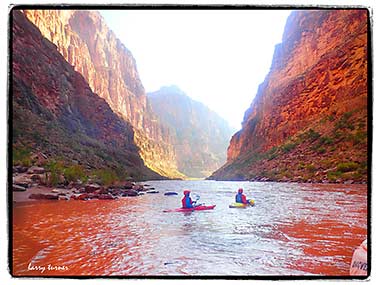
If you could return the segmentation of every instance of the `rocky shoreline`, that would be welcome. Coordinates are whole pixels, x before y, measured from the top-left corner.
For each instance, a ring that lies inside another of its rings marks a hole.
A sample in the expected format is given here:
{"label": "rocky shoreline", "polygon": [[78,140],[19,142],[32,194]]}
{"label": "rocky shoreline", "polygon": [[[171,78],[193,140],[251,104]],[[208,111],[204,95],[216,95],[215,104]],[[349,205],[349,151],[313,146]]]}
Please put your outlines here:
{"label": "rocky shoreline", "polygon": [[13,168],[12,186],[13,198],[13,202],[22,202],[40,200],[89,200],[93,199],[104,200],[113,200],[122,197],[133,197],[146,194],[144,193],[159,193],[147,184],[142,184],[130,181],[118,182],[117,184],[109,186],[103,186],[91,181],[84,183],[80,181],[60,184],[55,187],[50,186],[47,182],[50,174],[42,167],[33,166],[28,168],[26,167],[17,166]]}

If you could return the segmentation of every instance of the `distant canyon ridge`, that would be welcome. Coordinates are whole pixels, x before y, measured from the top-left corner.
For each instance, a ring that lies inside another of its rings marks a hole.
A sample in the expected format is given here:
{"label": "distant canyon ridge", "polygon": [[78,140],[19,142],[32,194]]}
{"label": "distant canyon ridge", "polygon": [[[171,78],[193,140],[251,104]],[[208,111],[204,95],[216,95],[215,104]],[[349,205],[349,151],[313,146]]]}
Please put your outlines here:
{"label": "distant canyon ridge", "polygon": [[264,81],[252,97],[253,101],[245,113],[241,130],[234,134],[226,121],[199,102],[193,100],[178,87],[168,86],[147,94],[140,79],[134,57],[107,26],[98,12],[82,10],[22,10],[12,9],[11,37],[12,43],[12,83],[11,87],[13,129],[12,147],[17,154],[27,150],[50,158],[83,165],[89,169],[109,168],[124,171],[133,179],[154,179],[200,177],[219,180],[232,180],[355,183],[366,183],[368,179],[368,129],[369,125],[368,72],[368,13],[367,9],[303,10],[293,11],[288,18],[281,43],[276,46],[271,67]]}

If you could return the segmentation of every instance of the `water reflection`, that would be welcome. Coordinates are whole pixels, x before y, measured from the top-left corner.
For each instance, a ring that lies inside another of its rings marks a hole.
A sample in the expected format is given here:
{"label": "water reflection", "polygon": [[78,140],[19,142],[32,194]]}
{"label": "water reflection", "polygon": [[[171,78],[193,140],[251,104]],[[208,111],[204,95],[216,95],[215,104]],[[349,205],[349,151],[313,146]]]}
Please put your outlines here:
{"label": "water reflection", "polygon": [[[15,275],[184,275],[304,275],[314,274],[331,275],[347,275],[353,250],[364,239],[367,232],[367,190],[365,185],[326,185],[200,181],[158,181],[149,183],[162,193],[166,191],[178,191],[188,188],[200,194],[202,203],[218,205],[211,211],[180,213],[163,213],[164,209],[179,208],[181,197],[156,194],[124,198],[113,201],[65,201],[28,203],[15,206],[13,210],[13,267]],[[245,209],[231,209],[227,206],[232,203],[236,190],[242,186],[246,195],[255,199],[256,206]],[[36,266],[65,266],[68,270],[30,270],[29,264]]]}

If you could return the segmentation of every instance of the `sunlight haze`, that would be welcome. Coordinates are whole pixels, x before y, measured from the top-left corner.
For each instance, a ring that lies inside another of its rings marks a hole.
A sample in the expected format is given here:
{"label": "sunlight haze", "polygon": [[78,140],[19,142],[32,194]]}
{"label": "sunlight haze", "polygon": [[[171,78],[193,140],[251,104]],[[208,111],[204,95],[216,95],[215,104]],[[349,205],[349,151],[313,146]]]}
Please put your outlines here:
{"label": "sunlight haze", "polygon": [[176,85],[192,98],[203,103],[227,120],[233,128],[240,129],[244,114],[255,96],[259,84],[262,83],[270,68],[275,45],[280,43],[286,20],[291,10],[104,10],[100,12],[108,25],[122,42],[132,53],[135,58],[140,77],[147,92],[157,91],[161,86]]}

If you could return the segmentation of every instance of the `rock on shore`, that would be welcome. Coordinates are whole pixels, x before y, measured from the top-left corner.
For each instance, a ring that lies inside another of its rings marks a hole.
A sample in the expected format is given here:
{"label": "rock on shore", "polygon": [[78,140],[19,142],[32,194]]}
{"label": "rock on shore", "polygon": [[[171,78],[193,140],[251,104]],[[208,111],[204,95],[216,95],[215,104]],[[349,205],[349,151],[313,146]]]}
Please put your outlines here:
{"label": "rock on shore", "polygon": [[18,167],[14,168],[12,189],[14,202],[21,202],[33,200],[89,200],[93,199],[106,200],[113,200],[122,197],[133,197],[141,195],[147,191],[155,189],[147,185],[139,184],[134,182],[126,181],[117,185],[108,186],[104,186],[91,182],[85,183],[79,182],[63,183],[57,187],[51,187],[47,185],[45,177],[49,177],[49,173],[42,167],[37,167],[33,166],[27,169]]}

